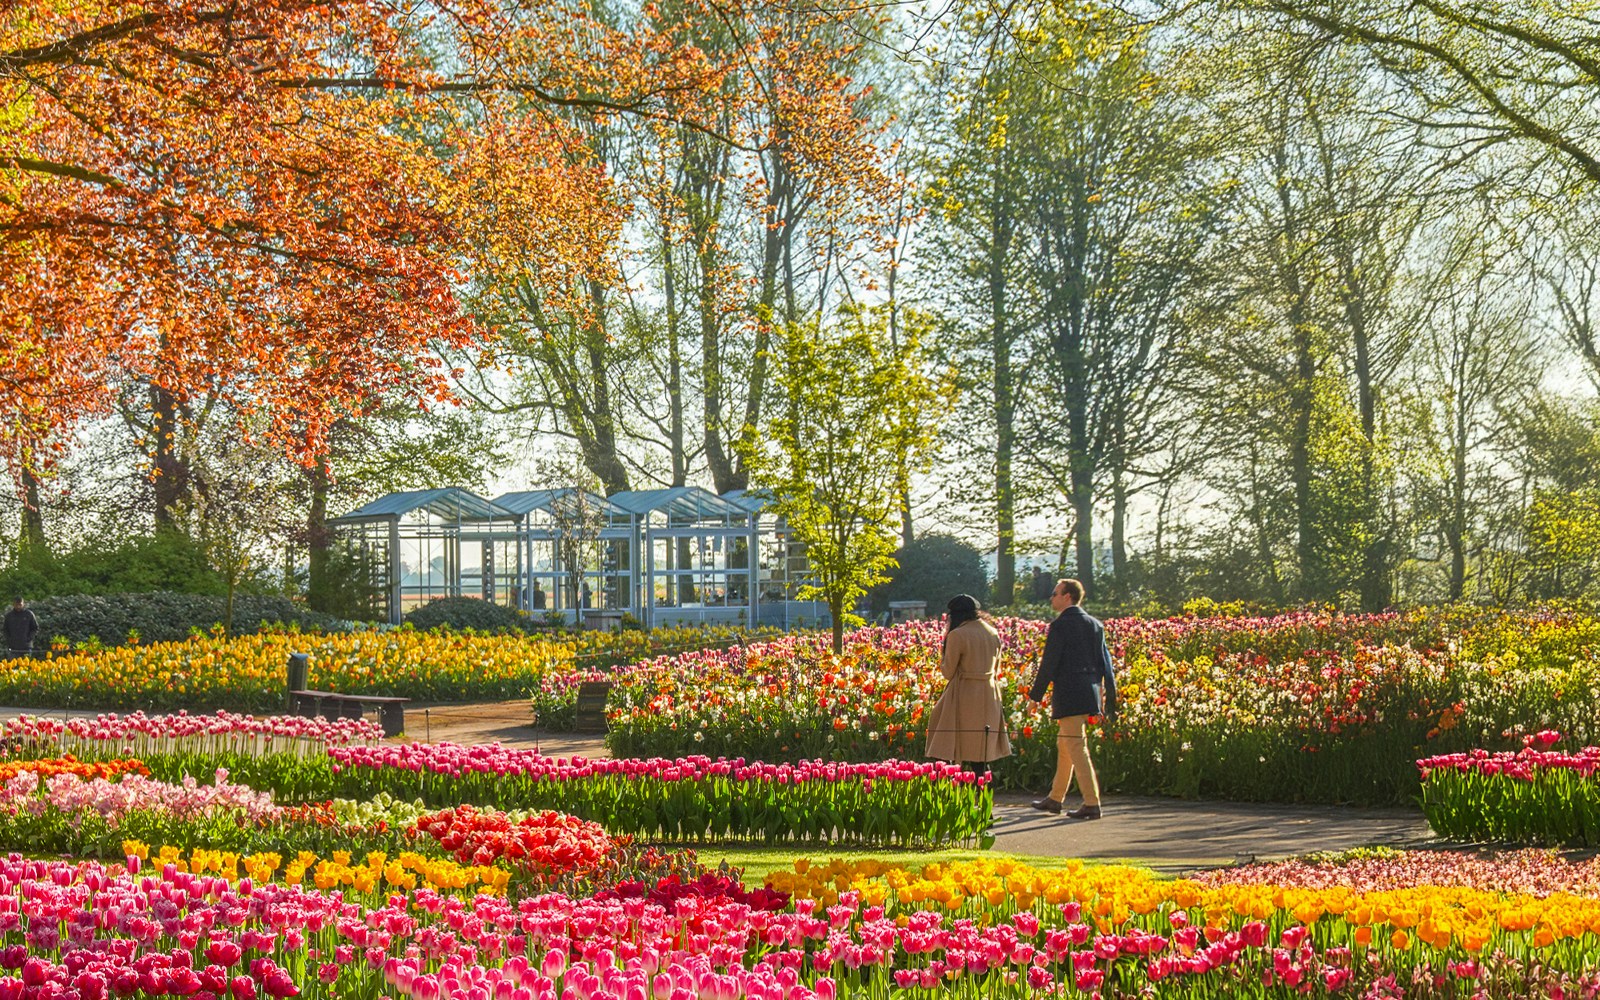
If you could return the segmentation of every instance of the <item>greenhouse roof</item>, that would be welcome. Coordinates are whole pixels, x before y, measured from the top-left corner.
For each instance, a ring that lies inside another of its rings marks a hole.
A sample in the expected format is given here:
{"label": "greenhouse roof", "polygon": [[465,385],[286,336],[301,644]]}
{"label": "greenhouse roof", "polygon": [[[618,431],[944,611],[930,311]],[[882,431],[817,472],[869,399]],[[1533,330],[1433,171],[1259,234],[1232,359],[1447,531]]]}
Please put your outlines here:
{"label": "greenhouse roof", "polygon": [[520,517],[534,511],[550,510],[563,499],[575,497],[581,493],[602,515],[626,517],[629,512],[612,503],[604,497],[596,493],[569,488],[510,492],[495,497],[494,504]]}
{"label": "greenhouse roof", "polygon": [[464,489],[450,488],[390,493],[340,517],[330,520],[334,524],[397,519],[420,510],[446,520],[489,519],[511,518],[516,516],[513,512]]}
{"label": "greenhouse roof", "polygon": [[774,498],[764,490],[736,490],[723,493],[721,498],[734,504],[751,513],[758,513],[774,502]]}
{"label": "greenhouse roof", "polygon": [[628,491],[614,494],[609,498],[610,502],[628,513],[641,515],[658,512],[674,517],[696,520],[733,517],[744,518],[749,516],[750,510],[732,501],[723,498],[701,487],[681,486],[654,490]]}

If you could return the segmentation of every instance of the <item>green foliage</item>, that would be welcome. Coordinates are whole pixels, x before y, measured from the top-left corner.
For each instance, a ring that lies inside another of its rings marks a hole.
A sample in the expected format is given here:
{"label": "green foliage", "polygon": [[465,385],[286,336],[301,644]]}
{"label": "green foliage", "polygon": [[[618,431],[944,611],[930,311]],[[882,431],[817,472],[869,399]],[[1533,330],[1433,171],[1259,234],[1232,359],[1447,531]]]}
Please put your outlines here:
{"label": "green foliage", "polygon": [[916,337],[909,331],[898,348],[887,344],[881,318],[855,313],[838,332],[793,326],[784,333],[774,378],[784,404],[781,413],[758,437],[753,427],[739,446],[752,477],[776,497],[768,512],[785,523],[795,539],[805,543],[812,582],[801,590],[800,598],[826,601],[833,619],[835,650],[841,649],[844,625],[860,621],[850,611],[856,600],[885,579],[885,572],[894,565],[895,538],[890,527],[896,512],[897,486],[906,472],[924,469],[933,443],[929,425],[952,393],[921,371]]}
{"label": "green foliage", "polygon": [[1421,806],[1434,832],[1450,840],[1575,848],[1600,848],[1600,777],[1576,768],[1531,766],[1524,762],[1525,773],[1435,770],[1421,784]]}
{"label": "green foliage", "polygon": [[[40,622],[41,638],[64,639],[75,646],[97,640],[102,645],[121,645],[134,632],[141,643],[183,641],[195,631],[209,632],[225,619],[226,597],[213,594],[189,594],[154,592],[56,597],[29,603]],[[340,629],[344,624],[337,619],[306,610],[285,597],[236,594],[234,601],[235,634],[253,634],[262,622],[281,623],[310,631]]]}
{"label": "green foliage", "polygon": [[896,567],[889,573],[889,580],[872,591],[872,606],[875,613],[883,613],[892,601],[926,601],[929,616],[939,615],[951,597],[965,592],[982,600],[987,593],[988,583],[981,552],[969,543],[946,534],[924,534],[895,553]]}
{"label": "green foliage", "polygon": [[0,592],[9,597],[20,595],[34,601],[49,597],[92,594],[119,594],[159,591],[215,595],[226,593],[224,581],[210,566],[201,547],[179,531],[165,531],[154,535],[129,538],[112,544],[107,540],[93,540],[63,555],[30,548],[19,553],[13,564],[0,573]]}
{"label": "green foliage", "polygon": [[447,597],[433,600],[409,612],[403,621],[419,630],[442,628],[458,630],[471,629],[482,632],[529,631],[533,622],[525,612],[472,597]]}

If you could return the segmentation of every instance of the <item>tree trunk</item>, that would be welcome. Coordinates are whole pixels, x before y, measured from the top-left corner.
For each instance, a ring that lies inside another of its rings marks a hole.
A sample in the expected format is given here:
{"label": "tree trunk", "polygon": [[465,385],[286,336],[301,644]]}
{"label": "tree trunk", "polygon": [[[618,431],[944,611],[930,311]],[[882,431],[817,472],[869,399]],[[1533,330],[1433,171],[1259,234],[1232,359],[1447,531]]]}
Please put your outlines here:
{"label": "tree trunk", "polygon": [[152,461],[152,484],[155,523],[158,530],[177,528],[178,509],[189,499],[192,482],[192,472],[181,448],[181,437],[185,429],[180,424],[182,407],[170,392],[157,386],[151,386],[152,408],[149,451]]}
{"label": "tree trunk", "polygon": [[1320,545],[1315,521],[1311,440],[1314,399],[1315,362],[1310,331],[1304,321],[1295,324],[1295,373],[1290,395],[1292,426],[1290,449],[1290,465],[1296,509],[1297,531],[1296,549],[1301,600],[1321,600],[1325,598]]}
{"label": "tree trunk", "polygon": [[1455,431],[1456,438],[1452,447],[1452,482],[1451,509],[1447,537],[1451,550],[1451,562],[1449,582],[1449,597],[1453,602],[1463,599],[1466,570],[1467,526],[1468,521],[1467,498],[1469,432],[1465,406],[1460,405],[1458,400]]}
{"label": "tree trunk", "polygon": [[1347,265],[1344,284],[1346,298],[1345,313],[1351,332],[1354,351],[1354,373],[1357,383],[1358,405],[1363,437],[1361,465],[1361,482],[1367,504],[1366,518],[1369,537],[1363,551],[1359,590],[1362,609],[1368,612],[1382,611],[1390,602],[1387,576],[1386,543],[1376,480],[1376,392],[1371,357],[1370,333],[1367,312],[1357,283],[1360,279],[1353,266]]}
{"label": "tree trunk", "polygon": [[1126,524],[1129,501],[1124,472],[1119,469],[1112,473],[1112,517],[1111,540],[1112,568],[1113,577],[1119,581],[1125,581],[1127,572]]}
{"label": "tree trunk", "polygon": [[21,472],[22,496],[21,528],[19,538],[19,553],[38,558],[46,555],[48,549],[42,514],[41,480],[31,466],[25,464]]}
{"label": "tree trunk", "polygon": [[830,597],[828,601],[832,620],[832,650],[837,655],[842,655],[844,628],[843,615],[844,611],[842,598],[836,597]]}
{"label": "tree trunk", "polygon": [[997,558],[995,592],[998,605],[1008,607],[1015,602],[1015,499],[1013,477],[1015,442],[1015,387],[1012,367],[1007,265],[1013,233],[1009,212],[1009,199],[997,191],[991,234],[988,282],[991,314],[990,334],[994,373],[995,467]]}
{"label": "tree trunk", "polygon": [[330,578],[330,565],[332,545],[332,536],[327,523],[328,500],[331,486],[331,475],[326,457],[321,457],[313,468],[307,474],[310,481],[310,502],[306,525],[306,542],[308,554],[308,573],[307,596],[309,607],[315,611],[330,613],[333,599],[333,582]]}

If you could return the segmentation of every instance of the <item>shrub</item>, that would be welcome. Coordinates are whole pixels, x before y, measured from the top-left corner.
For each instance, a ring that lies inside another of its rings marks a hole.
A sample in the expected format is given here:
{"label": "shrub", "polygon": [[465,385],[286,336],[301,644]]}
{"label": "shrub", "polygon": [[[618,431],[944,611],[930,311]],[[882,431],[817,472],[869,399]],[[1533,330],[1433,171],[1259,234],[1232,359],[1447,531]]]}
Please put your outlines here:
{"label": "shrub", "polygon": [[950,598],[962,593],[970,594],[987,604],[988,582],[982,555],[978,549],[950,535],[926,533],[895,553],[899,566],[892,571],[888,582],[875,589],[871,598],[873,612],[883,614],[891,601],[926,601],[929,616],[941,614]]}
{"label": "shrub", "polygon": [[448,597],[433,600],[407,614],[403,620],[418,630],[445,628],[458,630],[471,629],[482,632],[529,631],[532,627],[532,621],[526,613],[513,608],[500,606],[478,598],[466,597]]}
{"label": "shrub", "polygon": [[20,555],[15,562],[0,572],[0,591],[8,599],[19,594],[36,602],[48,597],[89,594],[114,595],[160,590],[187,593],[221,595],[227,590],[222,580],[208,564],[203,551],[193,540],[174,530],[149,536],[129,538],[115,543],[95,540],[64,554],[31,551]]}
{"label": "shrub", "polygon": [[[40,646],[59,637],[74,645],[88,642],[92,637],[107,645],[121,645],[135,631],[140,644],[186,640],[194,630],[209,631],[225,619],[226,600],[223,596],[159,592],[54,597],[30,603],[40,623]],[[282,597],[236,594],[234,601],[234,634],[255,634],[262,622],[281,623],[310,631],[343,629],[341,620],[311,612]]]}

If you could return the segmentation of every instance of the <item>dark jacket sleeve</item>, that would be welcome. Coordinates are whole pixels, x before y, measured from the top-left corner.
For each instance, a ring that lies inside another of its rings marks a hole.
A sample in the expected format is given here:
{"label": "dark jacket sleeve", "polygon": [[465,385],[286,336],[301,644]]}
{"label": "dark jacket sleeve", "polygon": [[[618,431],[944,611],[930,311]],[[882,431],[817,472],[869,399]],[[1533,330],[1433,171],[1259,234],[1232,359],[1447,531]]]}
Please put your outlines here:
{"label": "dark jacket sleeve", "polygon": [[1038,672],[1030,688],[1028,696],[1032,701],[1040,701],[1052,683],[1059,675],[1066,650],[1065,622],[1059,617],[1050,623],[1044,648],[1041,657]]}
{"label": "dark jacket sleeve", "polygon": [[28,634],[27,636],[30,647],[37,637],[39,630],[39,624],[36,615],[29,609],[27,618],[28,624]]}
{"label": "dark jacket sleeve", "polygon": [[1117,713],[1117,694],[1113,663],[1102,627],[1100,631],[1100,638],[1102,665],[1104,702],[1106,714],[1114,717]]}

